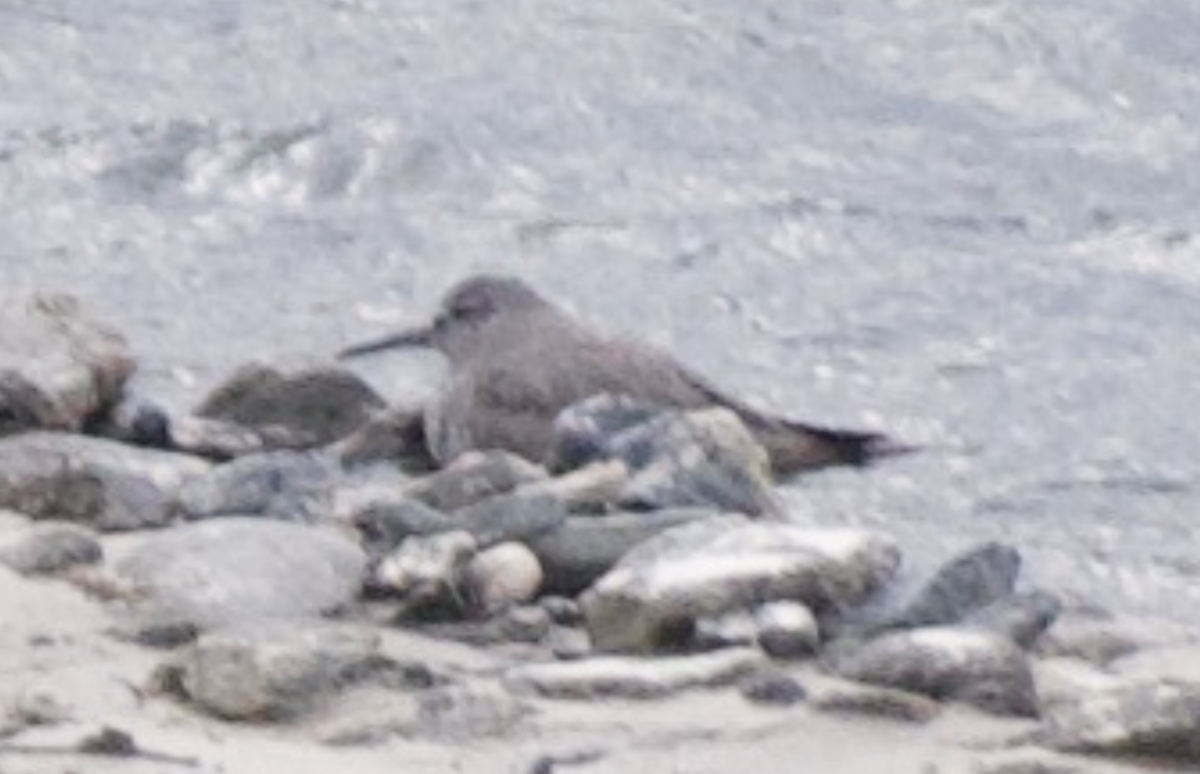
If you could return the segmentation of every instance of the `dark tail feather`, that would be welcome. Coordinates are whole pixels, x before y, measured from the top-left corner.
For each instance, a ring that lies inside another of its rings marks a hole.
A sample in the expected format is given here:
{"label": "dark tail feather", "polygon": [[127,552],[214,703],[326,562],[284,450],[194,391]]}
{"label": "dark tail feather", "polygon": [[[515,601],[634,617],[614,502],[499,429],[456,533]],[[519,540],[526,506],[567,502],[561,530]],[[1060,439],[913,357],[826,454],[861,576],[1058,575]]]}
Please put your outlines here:
{"label": "dark tail feather", "polygon": [[799,423],[778,421],[764,427],[755,428],[755,433],[770,455],[773,469],[777,477],[787,477],[803,471],[838,465],[863,466],[877,459],[915,452],[917,447],[902,444],[880,433],[839,430],[815,427]]}

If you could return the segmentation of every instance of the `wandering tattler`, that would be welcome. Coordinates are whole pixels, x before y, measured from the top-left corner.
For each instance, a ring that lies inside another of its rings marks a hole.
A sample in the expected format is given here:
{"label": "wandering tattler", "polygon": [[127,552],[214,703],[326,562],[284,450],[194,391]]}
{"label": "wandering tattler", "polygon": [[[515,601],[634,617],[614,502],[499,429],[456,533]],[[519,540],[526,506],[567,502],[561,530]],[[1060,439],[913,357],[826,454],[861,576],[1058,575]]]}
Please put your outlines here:
{"label": "wandering tattler", "polygon": [[880,434],[827,429],[764,415],[721,393],[666,354],[636,343],[605,338],[578,323],[517,278],[477,275],[456,285],[446,295],[433,324],[347,348],[339,356],[346,358],[399,347],[428,347],[440,352],[449,360],[450,380],[443,394],[424,412],[426,443],[433,457],[443,465],[465,451],[475,449],[506,449],[533,460],[545,461],[551,449],[553,420],[563,408],[600,393],[622,394],[660,405],[689,409],[722,406],[736,412],[768,452],[775,475],[784,476],[808,469],[840,464],[861,465],[876,455],[896,451]]}

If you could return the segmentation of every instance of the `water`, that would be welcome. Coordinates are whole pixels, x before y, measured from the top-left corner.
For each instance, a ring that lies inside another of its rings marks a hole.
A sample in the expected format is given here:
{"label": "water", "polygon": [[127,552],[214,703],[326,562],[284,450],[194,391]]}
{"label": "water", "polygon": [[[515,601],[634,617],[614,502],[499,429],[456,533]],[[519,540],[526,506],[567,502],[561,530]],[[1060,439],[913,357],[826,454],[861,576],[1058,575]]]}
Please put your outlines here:
{"label": "water", "polygon": [[[82,295],[127,331],[142,358],[137,390],[184,408],[232,368],[252,358],[297,363],[426,314],[446,285],[475,270],[520,274],[597,326],[654,341],[754,405],[803,419],[885,429],[928,450],[865,472],[839,471],[803,478],[785,492],[798,519],[870,525],[891,532],[918,563],[985,539],[1008,539],[1025,550],[1031,580],[1114,608],[1195,621],[1200,610],[1200,554],[1188,538],[1200,501],[1193,394],[1200,381],[1200,146],[1200,10],[1151,0],[974,3],[717,0],[600,3],[341,0],[36,0],[0,0],[0,263],[7,286],[65,289]],[[363,364],[363,373],[395,400],[426,392],[439,373],[433,359],[408,356]]]}

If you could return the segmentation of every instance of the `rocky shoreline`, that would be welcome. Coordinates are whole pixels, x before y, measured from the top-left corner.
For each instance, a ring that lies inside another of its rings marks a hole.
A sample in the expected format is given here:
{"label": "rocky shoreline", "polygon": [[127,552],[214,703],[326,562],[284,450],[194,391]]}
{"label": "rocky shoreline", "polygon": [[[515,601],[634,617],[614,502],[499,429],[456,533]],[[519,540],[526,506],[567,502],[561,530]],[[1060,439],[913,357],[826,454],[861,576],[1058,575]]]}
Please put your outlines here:
{"label": "rocky shoreline", "polygon": [[1200,648],[1189,631],[1062,606],[1052,590],[1023,587],[1019,547],[990,543],[951,558],[914,591],[895,582],[904,547],[875,532],[802,526],[789,522],[775,498],[765,453],[729,411],[674,412],[603,394],[570,408],[558,419],[554,463],[547,468],[499,451],[473,452],[436,471],[423,451],[419,410],[392,407],[352,373],[333,365],[288,374],[251,365],[217,387],[192,416],[171,416],[124,393],[136,361],[123,338],[72,297],[9,296],[0,307],[0,557],[8,604],[0,759],[11,770],[58,771],[80,756],[229,771],[396,765],[547,772],[570,767],[599,771],[686,761],[686,771],[753,764],[770,771],[797,754],[830,756],[824,770],[1039,772],[1134,771],[1146,761],[1169,766],[1200,763]]}

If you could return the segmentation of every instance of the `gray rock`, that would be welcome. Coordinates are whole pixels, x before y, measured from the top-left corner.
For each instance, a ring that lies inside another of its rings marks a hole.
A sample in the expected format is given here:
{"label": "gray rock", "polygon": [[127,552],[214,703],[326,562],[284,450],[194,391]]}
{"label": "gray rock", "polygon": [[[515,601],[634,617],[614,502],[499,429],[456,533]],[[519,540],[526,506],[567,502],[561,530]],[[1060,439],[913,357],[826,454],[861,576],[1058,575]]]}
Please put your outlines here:
{"label": "gray rock", "polygon": [[424,432],[424,412],[419,408],[401,407],[387,410],[374,415],[354,431],[332,446],[331,450],[346,467],[355,467],[385,461],[395,461],[407,469],[412,469],[419,472],[429,472],[435,469],[436,463],[427,447]]}
{"label": "gray rock", "polygon": [[24,294],[7,292],[0,295],[0,436],[40,429],[75,431],[115,403],[135,365],[128,344],[118,332],[97,320],[77,299],[69,295],[45,293]]}
{"label": "gray rock", "polygon": [[305,438],[315,445],[335,442],[355,431],[386,405],[384,400],[360,378],[346,369],[333,366],[316,367],[287,373],[259,364],[252,364],[243,367],[206,397],[195,413],[202,417],[221,420],[257,430],[271,432],[273,428],[284,428],[295,438]]}
{"label": "gray rock", "polygon": [[963,628],[930,627],[887,634],[849,651],[830,654],[831,664],[836,672],[844,677],[871,684],[911,691],[939,699],[958,700],[998,715],[1035,716],[1039,707],[1030,663],[1024,652],[1008,639],[991,633]]}
{"label": "gray rock", "polygon": [[187,697],[204,710],[219,717],[234,720],[282,720],[294,717],[311,709],[347,683],[378,652],[379,638],[375,633],[324,622],[302,621],[270,621],[243,625],[202,635],[180,658],[180,683]]}
{"label": "gray rock", "polygon": [[406,539],[416,536],[431,535],[455,530],[456,524],[448,515],[397,492],[388,495],[372,497],[353,504],[341,520],[353,524],[359,531],[365,547],[371,557],[381,557],[394,550]]}
{"label": "gray rock", "polygon": [[380,563],[375,572],[375,583],[381,588],[388,589],[406,600],[412,613],[427,616],[460,613],[466,605],[460,589],[463,569],[477,551],[478,545],[474,537],[465,531],[452,531],[433,535],[408,538],[391,554]]}
{"label": "gray rock", "polygon": [[928,723],[937,717],[941,710],[940,705],[928,697],[914,693],[878,686],[870,686],[851,684],[843,684],[824,687],[812,695],[810,705],[816,710],[832,714],[853,715],[886,719],[918,724]]}
{"label": "gray rock", "polygon": [[574,627],[580,625],[583,621],[582,612],[577,601],[571,598],[551,595],[543,595],[537,602],[545,610],[555,624]]}
{"label": "gray rock", "polygon": [[450,742],[466,742],[477,739],[507,736],[516,730],[528,712],[527,708],[515,698],[498,687],[486,685],[447,686],[420,693],[417,718],[412,731],[416,736]]}
{"label": "gray rock", "polygon": [[45,432],[34,432],[0,440],[0,507],[18,511],[36,519],[52,519],[83,523],[103,531],[127,530],[162,526],[173,518],[177,493],[186,482],[207,472],[210,464],[188,456],[135,448],[104,439]]}
{"label": "gray rock", "polygon": [[561,471],[578,469],[595,462],[617,458],[621,455],[614,447],[614,440],[625,431],[642,424],[666,412],[667,407],[623,395],[600,394],[569,406],[559,414],[554,423],[554,438],[550,455],[552,469]]}
{"label": "gray rock", "polygon": [[1061,604],[1057,597],[1045,592],[1035,591],[1010,595],[968,615],[963,621],[967,626],[993,632],[1009,639],[1024,649],[1028,649],[1053,625],[1061,610]]}
{"label": "gray rock", "polygon": [[749,674],[761,671],[767,663],[762,653],[754,649],[731,649],[704,654],[655,659],[610,656],[579,660],[521,666],[508,671],[504,678],[506,684],[518,691],[531,692],[550,697],[575,699],[614,698],[645,699],[663,697],[688,688],[730,685]]}
{"label": "gray rock", "polygon": [[877,535],[851,530],[815,530],[780,524],[753,523],[745,519],[723,517],[671,529],[631,551],[581,598],[589,630],[597,649],[648,652],[686,640],[696,619],[769,601],[794,599],[815,609],[859,603],[893,575],[900,558],[895,545]]}
{"label": "gray rock", "polygon": [[615,506],[620,500],[630,479],[630,472],[627,465],[619,460],[595,463],[550,479],[523,485],[515,491],[524,496],[549,495],[560,501],[570,512],[598,513]]}
{"label": "gray rock", "polygon": [[0,550],[0,561],[24,575],[55,574],[81,564],[99,564],[103,558],[103,549],[95,534],[90,531],[76,526],[64,524],[44,524],[36,527],[21,540]]}
{"label": "gray rock", "polygon": [[704,509],[673,509],[640,514],[618,513],[606,516],[567,518],[561,526],[531,540],[530,546],[541,561],[545,575],[545,590],[556,594],[573,595],[581,592],[606,573],[631,549],[670,528],[715,517],[717,512]]}
{"label": "gray rock", "polygon": [[668,413],[621,433],[612,443],[618,455],[634,472],[622,496],[622,504],[628,507],[651,509],[678,507],[707,507],[751,515],[773,514],[780,510],[774,494],[768,454],[735,413],[725,408],[713,408],[700,411]]}
{"label": "gray rock", "polygon": [[513,541],[529,543],[559,527],[567,521],[568,514],[562,502],[549,495],[526,496],[518,492],[493,497],[457,511],[451,516],[456,528],[470,532],[482,547]]}
{"label": "gray rock", "polygon": [[799,681],[784,672],[769,669],[752,674],[741,680],[738,686],[740,693],[750,702],[761,705],[786,707],[801,703],[807,698],[808,692]]}
{"label": "gray rock", "polygon": [[820,632],[816,618],[808,607],[796,602],[784,600],[766,604],[755,610],[756,641],[765,652],[775,658],[799,658],[814,655],[820,644]]}
{"label": "gray rock", "polygon": [[231,515],[261,515],[282,520],[311,523],[329,517],[331,509],[331,491],[340,479],[340,468],[328,458],[312,452],[279,451],[270,453],[250,455],[215,467],[204,476],[192,479],[180,489],[178,497],[180,508],[185,518],[194,520]]}
{"label": "gray rock", "polygon": [[737,609],[717,616],[700,618],[695,621],[692,642],[696,648],[703,650],[713,650],[734,647],[748,647],[757,645],[758,625],[752,610]]}
{"label": "gray rock", "polygon": [[344,606],[357,597],[367,559],[354,541],[333,530],[260,519],[232,517],[180,526],[167,532],[150,535],[135,551],[116,565],[118,574],[139,589],[132,611],[135,635],[150,640],[159,632],[179,629],[201,631],[258,620],[316,617]]}
{"label": "gray rock", "polygon": [[93,424],[89,429],[92,434],[142,447],[181,452],[216,461],[223,461],[279,449],[306,448],[313,446],[312,437],[277,426],[255,429],[225,421],[192,416],[173,416],[157,406],[126,395],[122,401],[107,414],[102,422]]}
{"label": "gray rock", "polygon": [[1054,703],[1044,708],[1042,730],[1044,743],[1062,751],[1098,753],[1156,759],[1193,765],[1200,763],[1200,684],[1150,681],[1136,681],[1090,694],[1081,695],[1074,701]]}
{"label": "gray rock", "polygon": [[511,453],[500,451],[464,453],[442,470],[414,482],[406,489],[406,494],[438,510],[448,512],[455,511],[512,491],[523,485],[546,480],[548,475],[545,469]]}
{"label": "gray rock", "polygon": [[543,640],[550,632],[552,625],[549,615],[541,607],[530,605],[531,606],[509,607],[499,618],[499,631],[506,642],[537,643]]}
{"label": "gray rock", "polygon": [[541,587],[543,578],[542,568],[535,554],[523,544],[512,542],[497,544],[480,552],[468,561],[463,572],[464,590],[474,609],[489,614],[502,610],[512,605],[533,599]]}
{"label": "gray rock", "polygon": [[586,631],[573,627],[553,625],[541,641],[548,647],[556,658],[562,660],[577,660],[590,656],[592,652],[591,641]]}
{"label": "gray rock", "polygon": [[1029,753],[1023,753],[1020,757],[1008,759],[979,762],[974,768],[976,774],[1087,774],[1092,768],[1085,768],[1076,762],[1045,757],[1044,752],[1040,757]]}
{"label": "gray rock", "polygon": [[882,628],[905,629],[958,623],[972,613],[1012,595],[1021,565],[1020,555],[1014,548],[998,543],[986,543],[962,554],[941,567],[908,604],[888,619]]}

